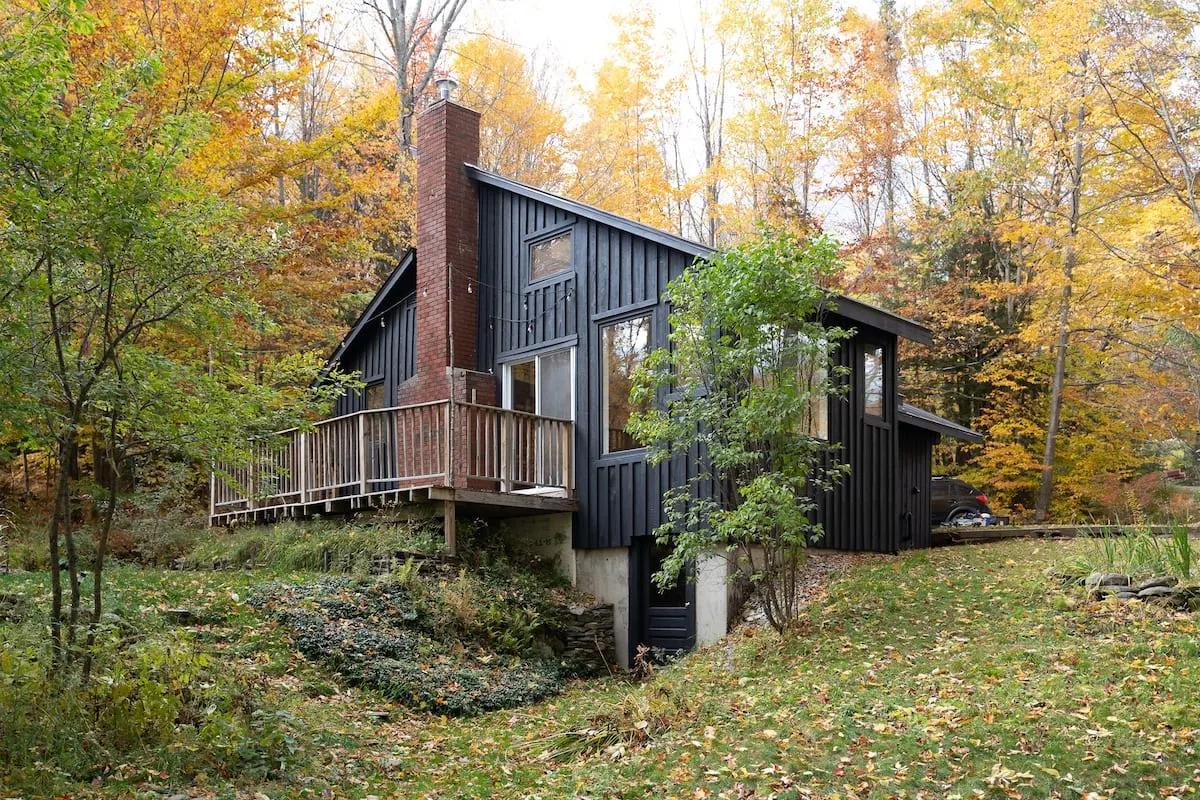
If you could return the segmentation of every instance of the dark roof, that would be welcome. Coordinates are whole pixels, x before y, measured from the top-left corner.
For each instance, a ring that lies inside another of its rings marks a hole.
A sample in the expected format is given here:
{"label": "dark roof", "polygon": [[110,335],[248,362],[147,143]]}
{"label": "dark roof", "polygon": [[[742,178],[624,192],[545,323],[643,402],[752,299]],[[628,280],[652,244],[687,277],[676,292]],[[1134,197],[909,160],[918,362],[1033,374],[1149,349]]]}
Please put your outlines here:
{"label": "dark roof", "polygon": [[378,314],[385,310],[384,305],[405,276],[411,274],[415,275],[416,250],[410,248],[364,310],[337,347],[327,360],[325,370],[328,370],[341,359],[365,328]]}
{"label": "dark roof", "polygon": [[894,313],[842,295],[834,297],[829,311],[857,323],[877,328],[907,339],[929,346],[933,343],[931,330],[923,325]]}
{"label": "dark roof", "polygon": [[919,408],[907,403],[901,403],[899,411],[899,422],[980,445],[983,441],[983,436],[972,430],[932,413]]}
{"label": "dark roof", "polygon": [[[481,183],[492,186],[544,203],[697,257],[705,257],[715,252],[713,248],[693,240],[651,227],[585,203],[573,200],[481,169],[473,165],[466,165],[467,173]],[[874,327],[926,345],[932,345],[932,332],[918,323],[885,310],[838,294],[834,302],[836,313],[853,322]]]}
{"label": "dark roof", "polygon": [[697,257],[709,256],[715,251],[706,245],[632,220],[585,203],[573,200],[481,169],[472,165],[466,165],[468,174],[483,184],[494,186],[602,223],[612,227]]}

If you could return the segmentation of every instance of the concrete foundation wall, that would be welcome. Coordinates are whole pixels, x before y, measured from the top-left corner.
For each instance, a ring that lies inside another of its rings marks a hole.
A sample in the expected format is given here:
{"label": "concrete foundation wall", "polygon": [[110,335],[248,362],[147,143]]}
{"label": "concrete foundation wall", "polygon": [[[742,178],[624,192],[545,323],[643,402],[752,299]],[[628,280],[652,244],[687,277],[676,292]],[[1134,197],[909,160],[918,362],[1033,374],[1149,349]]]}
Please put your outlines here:
{"label": "concrete foundation wall", "polygon": [[728,561],[724,554],[711,554],[696,561],[695,608],[696,640],[698,646],[712,644],[727,634],[728,596],[727,578],[728,574]]}
{"label": "concrete foundation wall", "polygon": [[610,548],[594,550],[574,550],[575,584],[579,589],[593,595],[599,602],[612,604],[617,656],[622,666],[628,668],[630,623],[629,582],[630,553],[628,548]]}
{"label": "concrete foundation wall", "polygon": [[497,526],[509,544],[554,565],[556,570],[573,584],[577,584],[575,552],[572,548],[572,513],[558,513],[506,519]]}

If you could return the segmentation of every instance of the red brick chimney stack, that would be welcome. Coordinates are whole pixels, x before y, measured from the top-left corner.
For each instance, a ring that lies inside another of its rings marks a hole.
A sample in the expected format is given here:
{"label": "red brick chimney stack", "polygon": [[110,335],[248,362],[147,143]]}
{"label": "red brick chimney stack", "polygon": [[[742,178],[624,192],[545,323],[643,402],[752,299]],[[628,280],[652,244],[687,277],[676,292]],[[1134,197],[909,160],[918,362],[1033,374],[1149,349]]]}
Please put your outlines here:
{"label": "red brick chimney stack", "polygon": [[416,376],[400,387],[400,403],[424,402],[449,398],[452,388],[457,399],[495,404],[495,377],[472,372],[477,369],[478,275],[478,189],[463,167],[479,159],[479,113],[442,98],[419,115],[416,124],[417,167],[416,186],[417,308]]}

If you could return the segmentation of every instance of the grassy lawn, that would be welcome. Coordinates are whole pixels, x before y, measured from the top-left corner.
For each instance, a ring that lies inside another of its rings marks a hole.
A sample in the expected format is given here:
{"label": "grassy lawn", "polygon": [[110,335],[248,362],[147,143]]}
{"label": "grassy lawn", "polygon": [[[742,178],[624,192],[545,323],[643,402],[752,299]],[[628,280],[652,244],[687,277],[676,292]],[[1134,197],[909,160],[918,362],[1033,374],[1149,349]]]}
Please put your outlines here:
{"label": "grassy lawn", "polygon": [[[1016,541],[884,557],[862,563],[838,579],[809,615],[803,634],[783,643],[772,633],[749,630],[660,672],[648,687],[616,680],[580,683],[548,702],[471,719],[440,719],[395,709],[390,722],[375,723],[364,712],[390,706],[369,691],[342,689],[288,650],[282,636],[260,622],[245,602],[247,588],[263,576],[246,573],[164,573],[126,569],[114,573],[113,604],[136,612],[152,626],[169,606],[219,607],[224,621],[201,629],[210,647],[227,657],[261,665],[275,697],[297,716],[306,732],[294,766],[271,784],[204,777],[183,785],[134,758],[100,785],[80,787],[76,795],[157,796],[152,790],[230,797],[574,797],[1088,797],[1185,797],[1200,790],[1200,644],[1195,617],[1138,605],[1096,604],[1053,590],[1043,573],[1052,562],[1087,545],[1081,542]],[[551,735],[580,727],[651,736],[649,740],[558,761],[538,759]],[[0,589],[44,580],[44,576],[0,577]]]}

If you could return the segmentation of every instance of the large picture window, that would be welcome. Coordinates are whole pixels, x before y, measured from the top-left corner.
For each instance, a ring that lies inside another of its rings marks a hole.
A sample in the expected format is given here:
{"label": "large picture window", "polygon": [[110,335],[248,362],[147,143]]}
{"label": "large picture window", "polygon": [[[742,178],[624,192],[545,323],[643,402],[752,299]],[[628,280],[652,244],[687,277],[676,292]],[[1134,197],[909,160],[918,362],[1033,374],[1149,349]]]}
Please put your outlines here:
{"label": "large picture window", "polygon": [[611,453],[635,449],[641,446],[625,429],[634,413],[647,410],[645,404],[635,404],[630,398],[634,373],[649,353],[651,341],[650,316],[641,316],[605,326],[601,329],[603,350],[603,400],[605,439],[605,453]]}
{"label": "large picture window", "polygon": [[868,416],[884,419],[886,406],[885,400],[886,382],[886,372],[885,351],[883,345],[868,345],[863,352],[863,384],[863,413]]}
{"label": "large picture window", "polygon": [[572,265],[572,238],[570,230],[558,235],[531,244],[529,250],[530,280],[534,281],[542,279],[570,269]]}

